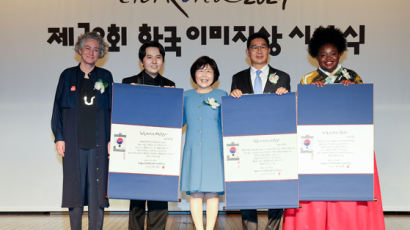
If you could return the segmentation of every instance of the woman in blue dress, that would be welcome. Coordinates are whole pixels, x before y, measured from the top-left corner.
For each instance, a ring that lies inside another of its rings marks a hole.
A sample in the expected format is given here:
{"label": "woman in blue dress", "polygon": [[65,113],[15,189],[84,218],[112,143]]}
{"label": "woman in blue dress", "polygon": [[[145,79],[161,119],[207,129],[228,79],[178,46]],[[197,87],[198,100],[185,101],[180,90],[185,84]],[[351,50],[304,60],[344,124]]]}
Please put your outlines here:
{"label": "woman in blue dress", "polygon": [[213,229],[217,218],[219,201],[219,195],[224,193],[222,142],[221,120],[220,111],[221,97],[227,95],[227,92],[217,89],[213,89],[212,85],[218,80],[219,72],[216,62],[212,59],[206,56],[202,56],[195,61],[191,67],[190,71],[193,82],[197,85],[197,89],[188,90],[184,94],[184,124],[187,125],[181,176],[181,191],[185,191],[190,197],[190,206],[192,218],[196,229],[203,230],[203,199],[206,198],[206,229]]}

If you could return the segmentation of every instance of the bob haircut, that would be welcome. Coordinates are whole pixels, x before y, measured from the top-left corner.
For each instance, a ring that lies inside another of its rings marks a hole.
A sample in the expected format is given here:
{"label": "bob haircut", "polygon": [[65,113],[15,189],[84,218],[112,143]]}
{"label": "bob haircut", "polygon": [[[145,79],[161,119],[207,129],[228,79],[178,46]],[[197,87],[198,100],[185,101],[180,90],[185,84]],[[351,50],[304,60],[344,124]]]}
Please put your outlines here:
{"label": "bob haircut", "polygon": [[329,44],[334,46],[338,51],[340,55],[347,49],[346,40],[342,32],[338,29],[332,26],[329,26],[325,28],[321,26],[315,30],[311,39],[308,46],[308,51],[311,56],[315,58],[317,57],[320,49],[323,45]]}
{"label": "bob haircut", "polygon": [[260,32],[256,32],[258,33],[255,33],[249,36],[247,40],[247,46],[248,50],[252,41],[253,40],[257,38],[261,38],[265,40],[267,44],[268,48],[270,45],[269,40],[267,36],[264,34]]}
{"label": "bob haircut", "polygon": [[219,79],[219,75],[220,75],[218,67],[215,61],[211,58],[207,56],[201,56],[193,63],[190,69],[190,72],[192,80],[197,84],[195,76],[196,71],[200,69],[206,67],[204,66],[208,65],[213,69],[214,73],[214,77],[213,81],[211,85],[212,85]]}
{"label": "bob haircut", "polygon": [[165,51],[164,47],[158,42],[156,41],[152,41],[150,42],[145,43],[140,47],[139,52],[139,58],[142,63],[143,61],[143,60],[146,55],[146,49],[150,47],[154,47],[159,49],[160,54],[161,54],[164,61],[165,61]]}
{"label": "bob haircut", "polygon": [[99,44],[99,58],[100,58],[104,57],[107,52],[107,45],[98,33],[94,32],[88,32],[79,36],[75,45],[74,49],[79,55],[79,51],[83,49],[84,43],[87,39],[92,39],[96,40]]}

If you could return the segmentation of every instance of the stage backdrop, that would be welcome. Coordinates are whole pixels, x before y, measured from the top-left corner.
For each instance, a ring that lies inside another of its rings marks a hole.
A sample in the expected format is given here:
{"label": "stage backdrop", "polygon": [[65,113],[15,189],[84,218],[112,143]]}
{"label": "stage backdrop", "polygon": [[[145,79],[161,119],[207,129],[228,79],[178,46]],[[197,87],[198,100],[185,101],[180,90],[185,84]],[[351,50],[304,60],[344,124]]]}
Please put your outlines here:
{"label": "stage backdrop", "polygon": [[[287,0],[108,0],[40,0],[34,1],[2,0],[0,12],[1,40],[0,83],[0,157],[0,211],[59,211],[61,202],[62,170],[61,160],[55,152],[50,123],[53,99],[59,75],[65,68],[76,65],[79,60],[72,49],[77,37],[85,31],[96,30],[107,39],[111,52],[97,64],[110,70],[116,82],[140,71],[137,54],[141,42],[157,39],[164,44],[167,50],[163,75],[175,81],[177,86],[186,89],[192,88],[189,73],[190,66],[200,55],[208,55],[215,59],[219,66],[221,74],[218,88],[230,91],[231,75],[249,66],[245,55],[246,37],[251,33],[262,30],[267,33],[272,41],[271,48],[270,64],[289,73],[291,77],[291,84],[293,92],[302,75],[315,69],[317,63],[308,56],[306,43],[317,26],[335,25],[345,32],[349,46],[347,54],[342,57],[343,65],[357,71],[366,83],[375,83],[375,149],[379,169],[384,209],[388,211],[410,211],[410,183],[406,176],[410,174],[410,144],[408,140],[410,127],[410,78],[407,71],[410,61],[409,0],[344,0],[313,0],[309,1]],[[127,210],[128,201],[111,201],[111,210]],[[170,210],[185,210],[189,207],[185,196],[181,203],[171,203]]]}

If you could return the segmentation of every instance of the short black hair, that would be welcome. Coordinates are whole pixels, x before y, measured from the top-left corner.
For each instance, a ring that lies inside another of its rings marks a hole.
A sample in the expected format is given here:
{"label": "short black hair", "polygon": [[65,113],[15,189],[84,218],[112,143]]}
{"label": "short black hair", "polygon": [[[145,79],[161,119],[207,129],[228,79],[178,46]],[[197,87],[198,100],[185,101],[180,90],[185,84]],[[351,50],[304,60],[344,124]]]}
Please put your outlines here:
{"label": "short black hair", "polygon": [[219,78],[219,74],[220,75],[218,67],[215,61],[211,58],[207,56],[201,56],[193,63],[190,69],[190,72],[192,80],[196,83],[195,75],[196,71],[208,65],[213,69],[214,73],[214,77],[213,81],[211,85],[215,83]]}
{"label": "short black hair", "polygon": [[268,37],[266,34],[260,32],[256,32],[258,33],[255,33],[249,36],[247,40],[247,46],[248,50],[252,41],[253,40],[257,38],[261,38],[265,40],[269,48],[270,45]]}
{"label": "short black hair", "polygon": [[333,26],[329,26],[325,28],[321,26],[314,31],[314,32],[312,37],[309,42],[308,49],[309,54],[313,57],[315,58],[318,56],[319,50],[323,45],[329,44],[335,46],[338,51],[340,55],[347,49],[346,39],[340,29],[336,28]]}
{"label": "short black hair", "polygon": [[146,55],[146,49],[149,47],[154,47],[158,48],[160,53],[162,56],[163,60],[165,60],[165,50],[164,48],[159,42],[155,41],[151,41],[146,43],[145,43],[140,47],[139,52],[139,58],[142,63],[143,61],[143,60]]}

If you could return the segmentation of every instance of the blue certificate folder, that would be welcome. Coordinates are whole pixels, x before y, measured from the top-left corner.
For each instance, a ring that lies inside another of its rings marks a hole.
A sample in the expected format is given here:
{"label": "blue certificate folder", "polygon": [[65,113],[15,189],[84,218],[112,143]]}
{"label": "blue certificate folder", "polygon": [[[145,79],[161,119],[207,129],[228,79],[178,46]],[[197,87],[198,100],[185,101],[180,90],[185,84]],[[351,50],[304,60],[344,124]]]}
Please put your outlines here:
{"label": "blue certificate folder", "polygon": [[[125,124],[164,127],[182,128],[183,106],[183,89],[173,88],[163,88],[159,87],[122,84],[114,83],[113,89],[112,124]],[[108,191],[109,198],[120,199],[154,200],[161,201],[178,201],[179,181],[179,176],[168,176],[140,174],[114,173],[109,172]]]}
{"label": "blue certificate folder", "polygon": [[[274,94],[245,95],[240,98],[235,98],[228,96],[222,98],[222,108],[223,136],[263,135],[266,134],[285,134],[296,133],[296,98],[294,93],[287,93],[289,94],[279,96]],[[298,207],[298,180],[285,180],[281,181],[259,181],[225,182],[226,202],[226,209],[256,209],[279,208],[294,208]]]}
{"label": "blue certificate folder", "polygon": [[[320,87],[312,85],[298,85],[298,125],[366,125],[373,124],[373,84],[361,84],[346,86],[339,84],[333,84]],[[373,174],[314,174],[299,174],[300,188],[300,200],[309,201],[366,201],[373,200]]]}

